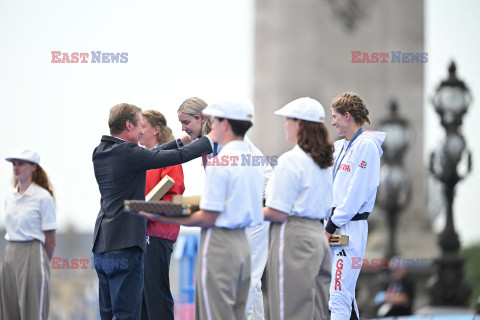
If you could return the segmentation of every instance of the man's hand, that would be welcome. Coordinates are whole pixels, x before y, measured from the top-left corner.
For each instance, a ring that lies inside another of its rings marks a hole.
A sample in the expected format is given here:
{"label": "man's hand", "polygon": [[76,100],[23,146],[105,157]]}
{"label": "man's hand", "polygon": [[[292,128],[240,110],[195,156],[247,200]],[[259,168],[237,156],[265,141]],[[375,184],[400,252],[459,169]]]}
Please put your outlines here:
{"label": "man's hand", "polygon": [[332,235],[333,234],[331,234],[326,231],[324,231],[325,235],[327,238],[327,239],[329,243]]}
{"label": "man's hand", "polygon": [[195,139],[192,139],[189,135],[187,135],[183,137],[182,136],[181,140],[183,144],[183,145],[187,145],[193,141]]}

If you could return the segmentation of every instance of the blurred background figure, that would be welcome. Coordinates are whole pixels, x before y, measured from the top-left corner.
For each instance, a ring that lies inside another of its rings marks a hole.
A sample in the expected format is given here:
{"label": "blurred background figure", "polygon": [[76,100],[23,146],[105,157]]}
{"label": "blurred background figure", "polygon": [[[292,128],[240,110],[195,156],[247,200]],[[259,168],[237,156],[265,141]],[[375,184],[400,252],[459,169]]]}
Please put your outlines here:
{"label": "blurred background figure", "polygon": [[52,188],[47,175],[40,165],[40,157],[36,152],[30,149],[20,149],[11,153],[5,160],[13,163],[14,189],[6,196],[5,207],[6,249],[0,269],[0,319],[12,320],[21,319],[48,319],[50,302],[50,261],[53,255],[56,243],[56,211]]}
{"label": "blurred background figure", "polygon": [[414,297],[414,287],[413,283],[408,276],[405,268],[403,268],[401,258],[391,258],[390,265],[391,281],[388,285],[386,291],[379,293],[378,297],[383,296],[383,302],[378,310],[378,316],[381,317],[395,316],[412,315],[412,308]]}
{"label": "blurred background figure", "polygon": [[[180,227],[175,225],[163,223],[148,219],[147,222],[147,247],[144,264],[144,292],[142,306],[142,319],[157,319],[174,320],[174,303],[170,288],[169,273],[171,255],[173,251],[173,244],[177,239]],[[171,129],[167,126],[167,122],[163,114],[154,110],[149,110],[142,113],[143,121],[143,134],[139,143],[149,149],[175,139]],[[170,167],[148,170],[146,174],[146,182],[145,193],[146,195],[167,175],[173,179],[175,183],[162,199],[162,200],[171,202],[173,195],[182,195],[185,189],[183,170],[181,165],[170,166]]]}

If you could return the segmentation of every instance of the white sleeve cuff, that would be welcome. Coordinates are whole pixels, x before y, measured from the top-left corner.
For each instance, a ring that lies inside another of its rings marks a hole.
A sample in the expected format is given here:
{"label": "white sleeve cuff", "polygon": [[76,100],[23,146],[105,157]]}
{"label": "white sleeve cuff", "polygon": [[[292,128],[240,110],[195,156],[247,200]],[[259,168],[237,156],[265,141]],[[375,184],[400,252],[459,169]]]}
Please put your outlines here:
{"label": "white sleeve cuff", "polygon": [[291,206],[284,204],[280,202],[275,202],[271,200],[267,200],[265,206],[285,213],[289,215],[291,215]]}
{"label": "white sleeve cuff", "polygon": [[214,149],[214,143],[212,139],[208,136],[204,136],[209,139],[211,146],[213,152]]}
{"label": "white sleeve cuff", "polygon": [[42,224],[41,228],[43,232],[44,231],[55,230],[57,229],[57,227],[56,223],[45,223],[47,224]]}
{"label": "white sleeve cuff", "polygon": [[225,206],[223,202],[217,202],[209,201],[211,202],[205,201],[201,201],[200,205],[200,209],[212,211],[216,211],[220,212],[224,211],[225,207],[224,209]]}

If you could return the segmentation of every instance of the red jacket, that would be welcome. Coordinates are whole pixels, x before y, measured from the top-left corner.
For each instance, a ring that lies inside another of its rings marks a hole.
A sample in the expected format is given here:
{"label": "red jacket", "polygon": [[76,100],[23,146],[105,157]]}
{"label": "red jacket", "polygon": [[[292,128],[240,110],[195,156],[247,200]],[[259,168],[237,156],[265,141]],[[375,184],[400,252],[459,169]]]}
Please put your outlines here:
{"label": "red jacket", "polygon": [[[165,175],[169,176],[176,182],[173,186],[162,199],[165,201],[172,201],[173,195],[182,195],[185,191],[183,170],[181,165],[172,166],[158,169],[148,170],[146,174],[146,186],[145,191],[146,195],[156,186]],[[180,227],[176,225],[168,224],[148,219],[147,220],[147,235],[167,239],[175,242],[178,236]]]}

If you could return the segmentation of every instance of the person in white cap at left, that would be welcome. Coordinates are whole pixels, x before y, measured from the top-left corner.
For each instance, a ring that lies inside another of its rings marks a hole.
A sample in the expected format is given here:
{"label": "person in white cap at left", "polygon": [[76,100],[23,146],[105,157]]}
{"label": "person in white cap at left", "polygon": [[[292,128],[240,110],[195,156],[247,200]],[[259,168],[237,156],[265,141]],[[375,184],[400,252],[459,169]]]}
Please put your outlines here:
{"label": "person in white cap at left", "polygon": [[274,113],[286,117],[285,127],[287,140],[295,144],[294,148],[280,156],[277,166],[267,186],[264,214],[265,220],[271,221],[267,267],[267,292],[271,318],[280,320],[295,319],[328,319],[328,292],[331,276],[331,262],[329,246],[321,220],[329,217],[332,204],[332,176],[330,168],[333,162],[333,144],[329,138],[328,132],[324,124],[325,112],[321,104],[313,99],[306,97],[294,100]]}
{"label": "person in white cap at left", "polygon": [[206,167],[206,175],[205,188],[200,205],[200,210],[187,217],[163,217],[143,212],[139,213],[145,216],[163,222],[189,226],[202,226],[200,245],[197,259],[195,293],[195,319],[244,319],[247,300],[250,285],[251,267],[251,250],[245,231],[246,227],[257,225],[263,220],[262,211],[264,180],[260,166],[242,164],[242,158],[252,156],[252,152],[248,144],[244,139],[245,134],[252,125],[254,111],[252,103],[246,101],[227,101],[213,104],[203,110],[203,114],[215,117],[212,128],[221,151]]}
{"label": "person in white cap at left", "polygon": [[57,226],[55,205],[52,188],[47,175],[40,165],[40,158],[36,151],[29,149],[21,149],[11,153],[5,160],[13,163],[14,184],[15,188],[7,195],[5,203],[5,223],[7,243],[3,260],[0,267],[0,319],[47,319],[49,313],[50,291],[50,260],[52,259],[56,243],[56,232]]}

